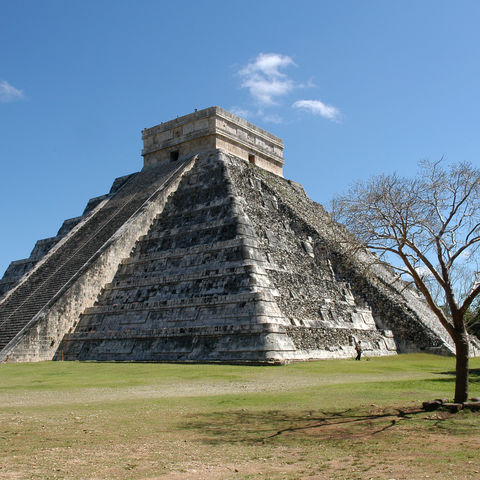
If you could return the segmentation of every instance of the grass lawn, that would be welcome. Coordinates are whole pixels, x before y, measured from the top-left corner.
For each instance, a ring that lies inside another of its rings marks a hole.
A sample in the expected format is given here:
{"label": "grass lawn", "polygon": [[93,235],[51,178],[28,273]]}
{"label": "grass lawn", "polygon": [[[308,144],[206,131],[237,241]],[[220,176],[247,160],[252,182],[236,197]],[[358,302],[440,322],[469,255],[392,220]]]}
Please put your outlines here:
{"label": "grass lawn", "polygon": [[[365,361],[335,360],[301,363],[278,367],[210,365],[134,364],[59,362],[0,365],[0,479],[291,479],[425,479],[480,479],[480,414],[462,410],[459,414],[420,411],[421,401],[442,397],[452,398],[454,386],[454,359],[427,355],[402,355],[397,357],[373,358]],[[480,359],[472,359],[471,396],[480,397]]]}

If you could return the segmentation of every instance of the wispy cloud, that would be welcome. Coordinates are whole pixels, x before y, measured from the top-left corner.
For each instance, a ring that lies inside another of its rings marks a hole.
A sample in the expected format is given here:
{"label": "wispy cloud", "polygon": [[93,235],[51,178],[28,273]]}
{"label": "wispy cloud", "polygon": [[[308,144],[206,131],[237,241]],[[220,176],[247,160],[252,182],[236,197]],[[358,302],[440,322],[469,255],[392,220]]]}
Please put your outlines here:
{"label": "wispy cloud", "polygon": [[261,108],[256,111],[251,111],[237,106],[233,106],[229,108],[230,112],[242,118],[246,119],[252,117],[260,117],[265,121],[271,123],[276,123],[278,124],[283,123],[283,119],[280,115],[273,113],[267,113]]}
{"label": "wispy cloud", "polygon": [[271,123],[280,124],[284,122],[284,119],[279,114],[271,113],[265,113],[260,111],[258,114],[265,121]]}
{"label": "wispy cloud", "polygon": [[295,108],[308,111],[314,115],[318,115],[333,121],[338,121],[340,117],[340,110],[334,106],[325,104],[319,100],[299,100],[293,103],[292,107]]}
{"label": "wispy cloud", "polygon": [[8,83],[8,82],[4,80],[0,82],[0,102],[4,103],[22,99],[24,98],[23,92]]}
{"label": "wispy cloud", "polygon": [[259,53],[253,62],[248,64],[247,66],[241,69],[239,73],[245,75],[253,74],[259,72],[265,75],[274,77],[279,76],[284,76],[286,75],[278,70],[290,65],[294,65],[292,58],[286,55],[274,53]]}
{"label": "wispy cloud", "polygon": [[[284,72],[288,67],[297,66],[291,57],[278,53],[259,53],[251,62],[237,70],[237,74],[241,79],[241,87],[248,90],[255,106],[250,103],[251,109],[247,110],[241,107],[234,107],[234,113],[243,117],[258,117],[269,123],[284,123],[284,115],[273,112],[282,108],[282,103],[294,90],[298,93],[299,89],[317,88],[312,78],[305,83],[293,79]],[[335,106],[326,104],[319,100],[300,99],[291,104],[292,99],[287,102],[292,108],[325,118],[335,122],[340,122],[342,115],[339,109]]]}
{"label": "wispy cloud", "polygon": [[248,110],[241,107],[236,106],[232,106],[229,110],[233,114],[243,118],[248,118],[250,115],[251,117],[251,112]]}
{"label": "wispy cloud", "polygon": [[242,87],[249,89],[251,96],[261,105],[275,105],[276,99],[289,93],[294,87],[294,82],[284,73],[279,70],[295,64],[290,56],[273,53],[260,53],[253,61],[239,71],[238,74],[243,77]]}

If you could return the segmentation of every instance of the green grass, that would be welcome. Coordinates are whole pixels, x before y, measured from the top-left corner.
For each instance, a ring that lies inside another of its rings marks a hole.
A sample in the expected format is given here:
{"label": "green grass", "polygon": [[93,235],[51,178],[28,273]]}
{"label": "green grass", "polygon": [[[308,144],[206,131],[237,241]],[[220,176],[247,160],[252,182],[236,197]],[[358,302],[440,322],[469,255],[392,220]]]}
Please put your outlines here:
{"label": "green grass", "polygon": [[[395,478],[476,478],[477,458],[480,445],[480,413],[465,412],[455,415],[444,412],[425,413],[419,410],[422,401],[439,397],[452,398],[454,383],[454,359],[427,355],[403,355],[356,362],[352,360],[335,360],[293,364],[280,367],[212,365],[134,364],[61,362],[0,365],[0,479],[68,478],[75,479],[203,478],[207,479],[254,478],[382,479]],[[472,359],[471,396],[480,396],[480,359]]]}
{"label": "green grass", "polygon": [[[247,382],[269,380],[288,381],[289,376],[313,379],[324,384],[353,383],[373,381],[378,377],[384,380],[418,377],[420,379],[451,381],[451,375],[454,371],[454,362],[452,358],[429,355],[404,355],[388,357],[371,358],[361,362],[353,362],[349,360],[338,360],[297,363],[278,367],[264,366],[205,365],[73,362],[43,362],[31,364],[0,364],[0,389],[34,389],[65,390],[83,388],[108,387],[127,387],[161,385],[173,381],[200,381]],[[473,370],[480,364],[477,358],[471,361]]]}

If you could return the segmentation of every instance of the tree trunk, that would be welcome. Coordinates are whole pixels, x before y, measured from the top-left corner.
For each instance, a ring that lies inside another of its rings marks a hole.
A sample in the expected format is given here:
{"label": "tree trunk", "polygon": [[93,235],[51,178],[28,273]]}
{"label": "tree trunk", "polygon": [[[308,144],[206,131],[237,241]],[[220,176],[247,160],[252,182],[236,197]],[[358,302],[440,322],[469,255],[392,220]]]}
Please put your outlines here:
{"label": "tree trunk", "polygon": [[469,342],[468,335],[465,329],[461,332],[455,332],[454,340],[456,348],[456,375],[455,394],[454,403],[461,403],[468,400],[469,378]]}

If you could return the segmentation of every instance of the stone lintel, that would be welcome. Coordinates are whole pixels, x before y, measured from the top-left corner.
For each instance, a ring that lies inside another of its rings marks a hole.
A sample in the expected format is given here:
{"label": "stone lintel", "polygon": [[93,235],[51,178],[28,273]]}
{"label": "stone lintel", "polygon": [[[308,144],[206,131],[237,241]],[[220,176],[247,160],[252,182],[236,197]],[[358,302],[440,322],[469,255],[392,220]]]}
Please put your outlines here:
{"label": "stone lintel", "polygon": [[219,107],[211,107],[172,120],[142,131],[142,137],[144,145],[142,152],[144,159],[144,168],[148,168],[161,162],[175,161],[197,153],[218,149],[236,156],[278,175],[283,177],[283,143],[281,139],[237,116]]}

